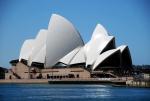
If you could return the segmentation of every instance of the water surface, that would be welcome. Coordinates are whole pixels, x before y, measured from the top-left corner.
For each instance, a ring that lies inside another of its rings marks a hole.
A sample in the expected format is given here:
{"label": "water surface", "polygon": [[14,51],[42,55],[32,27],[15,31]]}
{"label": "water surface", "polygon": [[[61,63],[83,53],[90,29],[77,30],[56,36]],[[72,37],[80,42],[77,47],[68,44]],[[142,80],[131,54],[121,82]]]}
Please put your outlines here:
{"label": "water surface", "polygon": [[118,87],[113,87],[109,85],[58,85],[40,84],[0,84],[0,101],[42,101],[143,101],[150,101],[150,89],[146,88],[136,88]]}

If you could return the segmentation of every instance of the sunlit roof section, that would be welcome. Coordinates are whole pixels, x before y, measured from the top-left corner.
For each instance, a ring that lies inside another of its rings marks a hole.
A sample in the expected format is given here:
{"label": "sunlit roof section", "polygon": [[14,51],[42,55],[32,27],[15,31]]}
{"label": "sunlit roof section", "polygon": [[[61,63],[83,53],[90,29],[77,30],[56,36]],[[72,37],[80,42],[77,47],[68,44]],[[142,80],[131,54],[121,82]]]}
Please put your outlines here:
{"label": "sunlit roof section", "polygon": [[28,60],[32,53],[34,44],[34,39],[27,39],[29,40],[25,40],[21,48],[19,59],[20,62],[22,58],[23,59]]}
{"label": "sunlit roof section", "polygon": [[49,66],[53,66],[55,64],[62,58],[70,52],[76,48],[80,46],[83,46],[84,44],[81,37],[80,36],[79,32],[76,29],[72,24],[72,23],[63,17],[59,15],[55,14],[53,14],[50,20],[48,28],[48,33],[46,43],[46,60],[49,62],[46,62],[46,66],[48,67]]}

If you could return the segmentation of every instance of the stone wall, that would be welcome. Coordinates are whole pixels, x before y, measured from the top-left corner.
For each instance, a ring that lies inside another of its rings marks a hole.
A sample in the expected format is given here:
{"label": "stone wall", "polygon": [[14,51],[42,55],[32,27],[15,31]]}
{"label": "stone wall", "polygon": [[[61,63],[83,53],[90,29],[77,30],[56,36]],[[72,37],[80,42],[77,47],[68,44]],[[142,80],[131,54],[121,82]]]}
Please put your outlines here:
{"label": "stone wall", "polygon": [[30,79],[28,78],[34,79],[38,78],[43,79],[51,78],[53,75],[53,78],[57,79],[58,78],[69,78],[69,74],[70,76],[71,74],[72,78],[90,78],[90,72],[86,70],[83,68],[79,67],[63,68],[48,68],[40,69],[36,67],[30,67],[30,75],[29,72],[29,67],[20,62],[15,65],[17,66],[12,66],[10,70],[9,69],[8,73],[5,73],[5,79],[18,79],[19,76],[21,80],[22,79]]}
{"label": "stone wall", "polygon": [[50,76],[60,76],[58,77],[63,76],[61,77],[65,76],[70,75],[68,74],[74,75],[75,78],[90,78],[90,73],[86,70],[82,68],[76,67],[73,67],[69,68],[65,68],[51,69],[53,68],[42,69],[42,72],[41,70],[43,77],[43,78],[47,78],[47,74]]}
{"label": "stone wall", "polygon": [[[8,73],[5,73],[5,79],[18,79],[19,76],[21,80],[22,79],[26,79],[29,78],[28,71],[28,67],[22,63],[21,64],[20,62],[15,65],[17,66],[12,66],[8,71]],[[16,75],[18,76],[15,76]]]}

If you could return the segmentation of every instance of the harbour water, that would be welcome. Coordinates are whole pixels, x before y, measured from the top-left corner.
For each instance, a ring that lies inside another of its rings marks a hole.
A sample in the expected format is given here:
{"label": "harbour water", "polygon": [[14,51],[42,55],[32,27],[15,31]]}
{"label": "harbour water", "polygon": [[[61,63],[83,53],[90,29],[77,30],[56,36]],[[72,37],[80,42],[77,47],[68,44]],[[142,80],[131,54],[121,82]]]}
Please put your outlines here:
{"label": "harbour water", "polygon": [[0,84],[0,101],[150,101],[150,89],[148,88],[140,88],[122,87],[113,87],[110,85],[58,85],[40,84]]}

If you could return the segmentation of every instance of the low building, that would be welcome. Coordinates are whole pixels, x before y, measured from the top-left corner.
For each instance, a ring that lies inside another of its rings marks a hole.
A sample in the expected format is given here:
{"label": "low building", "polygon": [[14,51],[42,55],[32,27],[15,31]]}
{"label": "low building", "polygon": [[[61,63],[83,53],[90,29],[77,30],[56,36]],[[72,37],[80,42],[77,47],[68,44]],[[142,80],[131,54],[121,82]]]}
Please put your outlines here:
{"label": "low building", "polygon": [[86,79],[91,77],[90,72],[87,70],[81,67],[72,67],[70,68],[66,67],[64,68],[60,67],[46,68],[40,69],[42,68],[33,67],[29,67],[26,65],[20,62],[19,62],[15,65],[17,66],[12,66],[12,68],[7,71],[9,72],[5,73],[5,79],[62,79],[75,78]]}

